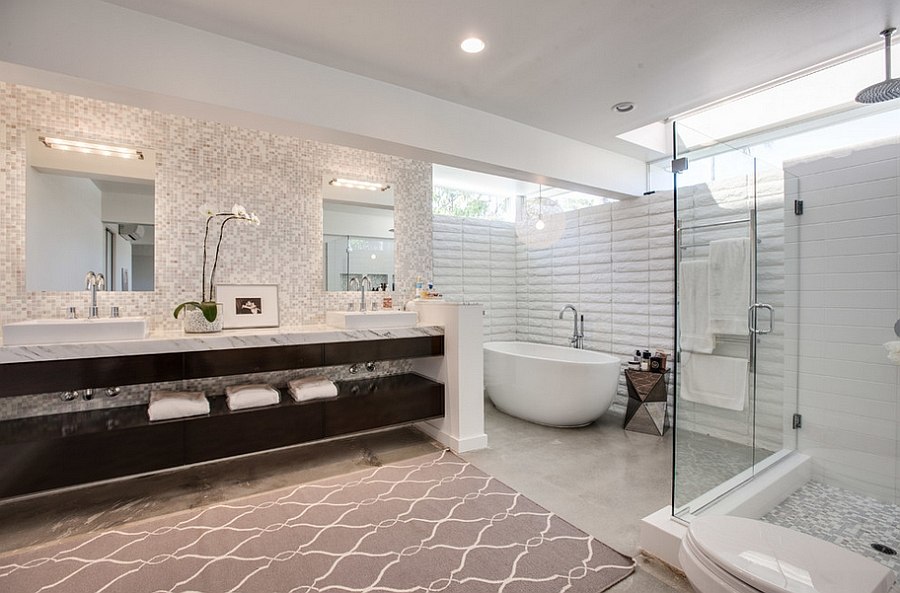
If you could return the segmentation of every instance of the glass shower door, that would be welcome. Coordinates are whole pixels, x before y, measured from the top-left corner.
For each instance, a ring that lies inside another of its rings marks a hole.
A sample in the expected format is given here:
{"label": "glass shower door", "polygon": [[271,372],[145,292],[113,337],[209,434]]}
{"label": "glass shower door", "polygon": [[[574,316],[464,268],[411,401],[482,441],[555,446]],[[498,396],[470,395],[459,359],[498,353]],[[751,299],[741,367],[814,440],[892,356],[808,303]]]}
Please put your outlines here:
{"label": "glass shower door", "polygon": [[673,506],[676,515],[687,516],[750,477],[760,454],[756,447],[756,393],[759,368],[758,350],[770,330],[771,309],[757,301],[757,162],[744,151],[727,146],[680,125],[674,128],[676,149],[675,176],[676,248],[676,347],[675,448]]}

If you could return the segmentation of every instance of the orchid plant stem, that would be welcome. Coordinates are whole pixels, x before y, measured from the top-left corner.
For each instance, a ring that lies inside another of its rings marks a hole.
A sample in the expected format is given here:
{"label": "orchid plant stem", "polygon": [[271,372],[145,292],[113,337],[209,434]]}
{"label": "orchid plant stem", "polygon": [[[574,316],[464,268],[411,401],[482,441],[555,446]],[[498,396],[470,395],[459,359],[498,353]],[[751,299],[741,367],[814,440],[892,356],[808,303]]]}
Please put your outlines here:
{"label": "orchid plant stem", "polygon": [[[215,302],[215,276],[217,269],[219,254],[224,235],[224,227],[231,220],[237,219],[246,221],[257,226],[260,224],[259,218],[253,213],[248,213],[244,207],[236,204],[231,212],[224,212],[214,213],[208,205],[204,204],[199,211],[206,215],[206,222],[203,245],[203,256],[201,282],[201,302],[189,301],[179,304],[173,312],[176,318],[187,307],[199,309],[210,323],[214,322],[218,315],[218,308]],[[206,275],[208,251],[208,243],[211,222],[214,218],[222,220],[219,230],[219,234],[215,250],[213,263],[209,280],[209,289],[207,293]]]}
{"label": "orchid plant stem", "polygon": [[[223,239],[225,225],[230,221],[239,218],[239,217],[229,213],[218,214],[227,216],[221,224],[214,257],[214,262],[210,276],[209,298],[214,301],[214,280],[216,272],[220,247]],[[206,255],[204,252],[204,263],[205,265]],[[205,268],[204,270],[204,279],[205,277]],[[205,241],[204,243],[204,249],[205,247]]]}
{"label": "orchid plant stem", "polygon": [[201,287],[202,298],[201,302],[206,302],[206,272],[207,250],[207,245],[209,232],[210,222],[214,217],[220,215],[216,215],[211,215],[207,217],[206,226],[203,244],[203,260],[202,264]]}

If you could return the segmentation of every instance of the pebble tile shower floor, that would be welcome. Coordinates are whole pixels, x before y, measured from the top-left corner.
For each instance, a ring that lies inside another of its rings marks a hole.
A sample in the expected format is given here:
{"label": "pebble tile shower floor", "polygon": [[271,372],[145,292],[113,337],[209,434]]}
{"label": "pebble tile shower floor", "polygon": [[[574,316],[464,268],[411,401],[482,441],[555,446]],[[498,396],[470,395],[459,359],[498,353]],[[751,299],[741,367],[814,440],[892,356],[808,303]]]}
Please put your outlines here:
{"label": "pebble tile shower floor", "polygon": [[[900,575],[900,555],[889,555],[878,552],[870,546],[874,543],[882,543],[900,552],[900,507],[840,488],[811,480],[761,519],[765,521],[794,529],[836,544],[878,561]],[[900,593],[900,587],[895,583],[891,593]]]}

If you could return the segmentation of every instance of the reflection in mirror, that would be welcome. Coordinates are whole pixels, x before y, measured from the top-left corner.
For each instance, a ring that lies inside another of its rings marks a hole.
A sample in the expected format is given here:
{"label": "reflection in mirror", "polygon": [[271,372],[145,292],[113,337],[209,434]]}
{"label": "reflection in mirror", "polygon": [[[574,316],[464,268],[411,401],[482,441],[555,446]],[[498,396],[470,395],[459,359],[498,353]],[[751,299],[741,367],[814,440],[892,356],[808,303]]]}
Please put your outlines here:
{"label": "reflection in mirror", "polygon": [[362,284],[368,290],[394,290],[394,238],[393,189],[371,191],[357,188],[337,187],[329,183],[331,178],[323,179],[324,252],[326,291],[359,290]]}
{"label": "reflection in mirror", "polygon": [[154,287],[154,192],[155,156],[149,150],[131,151],[132,158],[110,155],[108,150],[81,152],[76,149],[58,150],[50,147],[45,138],[32,131],[28,140],[26,186],[26,289],[30,291],[76,291],[85,289],[85,275],[90,271],[104,274],[106,290],[152,291]]}

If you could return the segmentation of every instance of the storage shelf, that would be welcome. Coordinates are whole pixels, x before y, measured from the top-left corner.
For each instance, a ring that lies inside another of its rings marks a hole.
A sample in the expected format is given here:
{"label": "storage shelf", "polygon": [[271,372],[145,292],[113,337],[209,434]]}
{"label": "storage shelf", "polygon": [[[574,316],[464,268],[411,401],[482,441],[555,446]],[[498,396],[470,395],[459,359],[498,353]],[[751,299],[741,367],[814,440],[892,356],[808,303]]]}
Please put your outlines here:
{"label": "storage shelf", "polygon": [[440,417],[444,414],[444,385],[412,373],[355,381],[340,382],[338,397],[298,403],[284,390],[278,405],[234,411],[228,410],[224,396],[212,397],[210,415],[155,422],[149,422],[146,406],[132,406],[38,417],[0,422],[0,455],[8,461],[0,478],[0,497],[9,497],[56,488],[169,468],[319,440],[366,430]]}

